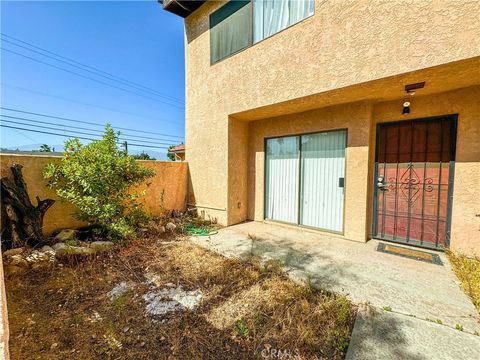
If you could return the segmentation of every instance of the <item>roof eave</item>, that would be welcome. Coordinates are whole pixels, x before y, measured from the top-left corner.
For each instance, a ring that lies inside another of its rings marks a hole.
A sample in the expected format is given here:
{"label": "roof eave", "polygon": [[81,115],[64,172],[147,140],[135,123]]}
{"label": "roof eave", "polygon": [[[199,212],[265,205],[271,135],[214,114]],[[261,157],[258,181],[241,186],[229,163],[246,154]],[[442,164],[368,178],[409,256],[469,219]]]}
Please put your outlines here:
{"label": "roof eave", "polygon": [[188,16],[201,6],[206,1],[194,0],[185,1],[177,0],[156,0],[162,4],[163,9],[181,17],[185,18]]}

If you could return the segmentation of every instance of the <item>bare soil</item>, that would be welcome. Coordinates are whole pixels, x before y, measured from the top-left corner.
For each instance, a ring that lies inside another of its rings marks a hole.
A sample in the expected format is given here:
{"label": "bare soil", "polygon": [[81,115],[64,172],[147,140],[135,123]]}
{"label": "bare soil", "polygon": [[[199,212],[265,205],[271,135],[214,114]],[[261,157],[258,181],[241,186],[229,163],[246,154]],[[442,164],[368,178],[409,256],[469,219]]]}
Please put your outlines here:
{"label": "bare soil", "polygon": [[[329,359],[342,359],[349,343],[356,310],[346,298],[306,286],[297,285],[284,275],[280,264],[273,262],[262,264],[255,258],[244,261],[231,260],[192,244],[180,235],[147,236],[143,239],[133,241],[105,255],[81,259],[73,258],[66,262],[15,274],[6,273],[6,282],[10,329],[10,351],[12,359],[201,359],[260,359],[264,358]],[[156,286],[179,286],[186,291],[201,291],[202,299],[197,307],[190,310],[176,311],[160,317],[153,317],[146,312],[144,295],[152,289],[152,275]],[[108,293],[123,281],[130,287],[126,292],[112,300]]]}

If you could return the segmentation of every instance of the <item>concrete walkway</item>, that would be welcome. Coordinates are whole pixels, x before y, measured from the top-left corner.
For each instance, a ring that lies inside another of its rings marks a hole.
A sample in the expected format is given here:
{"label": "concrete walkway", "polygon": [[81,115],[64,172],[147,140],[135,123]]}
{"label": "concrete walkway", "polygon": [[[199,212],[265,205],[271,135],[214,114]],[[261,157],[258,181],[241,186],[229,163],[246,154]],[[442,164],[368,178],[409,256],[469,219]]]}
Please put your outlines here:
{"label": "concrete walkway", "polygon": [[[309,281],[319,287],[347,295],[354,303],[367,305],[360,307],[347,357],[352,359],[389,358],[409,358],[422,359],[457,358],[460,353],[463,359],[480,359],[480,337],[473,335],[475,331],[480,332],[480,319],[473,304],[460,288],[460,284],[443,253],[439,253],[443,266],[418,261],[376,251],[378,241],[374,240],[364,243],[360,243],[322,234],[318,232],[284,225],[256,222],[249,222],[222,229],[212,237],[193,237],[191,241],[230,257],[243,257],[253,255],[282,260],[290,277],[300,281]],[[457,324],[463,328],[463,332],[456,330]],[[372,352],[371,348],[378,349],[379,353]],[[458,349],[467,345],[468,349]]]}

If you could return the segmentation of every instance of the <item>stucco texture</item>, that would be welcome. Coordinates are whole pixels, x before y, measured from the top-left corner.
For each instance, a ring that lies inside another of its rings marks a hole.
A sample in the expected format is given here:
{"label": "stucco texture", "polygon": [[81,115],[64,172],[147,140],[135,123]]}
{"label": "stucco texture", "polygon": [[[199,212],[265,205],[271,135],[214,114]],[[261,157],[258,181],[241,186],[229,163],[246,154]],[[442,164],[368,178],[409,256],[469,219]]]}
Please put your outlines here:
{"label": "stucco texture", "polygon": [[[35,197],[38,196],[42,199],[49,198],[56,200],[54,204],[46,213],[44,219],[44,233],[48,235],[57,230],[68,228],[75,228],[85,225],[72,216],[75,210],[74,206],[66,202],[62,202],[56,195],[54,191],[48,188],[42,174],[47,164],[54,162],[58,162],[62,159],[58,157],[4,154],[0,154],[0,163],[1,177],[11,176],[10,167],[16,163],[23,165],[23,174],[31,201],[35,204]],[[185,211],[187,192],[187,181],[188,163],[182,162],[140,161],[143,165],[156,171],[156,175],[138,188],[138,191],[145,191],[145,195],[138,199],[145,205],[146,211],[151,215],[160,215],[163,209]]]}
{"label": "stucco texture", "polygon": [[[341,128],[348,128],[347,168],[344,237],[363,242],[369,237],[372,169],[371,159],[376,119],[401,118],[399,107],[406,98],[404,85],[425,80],[426,86],[414,96],[428,103],[420,115],[413,111],[409,118],[428,116],[441,112],[452,113],[448,105],[434,109],[436,94],[445,94],[457,89],[471,88],[463,94],[468,94],[460,114],[460,120],[468,107],[473,106],[475,91],[471,87],[480,84],[480,10],[479,1],[432,0],[428,1],[323,1],[317,0],[314,15],[254,45],[215,64],[210,65],[209,15],[226,2],[208,1],[185,20],[186,55],[186,143],[192,194],[197,204],[225,226],[247,220],[263,220],[263,137]],[[462,224],[464,220],[455,220],[452,225],[452,232]],[[470,214],[469,226],[474,229],[475,221]],[[459,215],[472,212],[458,210]],[[454,205],[454,217],[459,205]],[[456,167],[460,173],[463,165]],[[478,163],[479,158],[470,160]]]}

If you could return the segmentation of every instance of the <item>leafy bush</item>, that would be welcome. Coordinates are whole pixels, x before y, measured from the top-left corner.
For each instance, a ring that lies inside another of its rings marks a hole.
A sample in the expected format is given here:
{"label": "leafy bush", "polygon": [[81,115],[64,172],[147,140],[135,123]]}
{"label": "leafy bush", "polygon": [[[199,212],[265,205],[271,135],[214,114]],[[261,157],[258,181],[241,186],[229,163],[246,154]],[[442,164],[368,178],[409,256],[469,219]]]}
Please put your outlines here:
{"label": "leafy bush", "polygon": [[131,192],[131,187],[139,184],[155,174],[153,170],[145,168],[125,151],[118,149],[117,145],[120,133],[116,133],[111,126],[107,125],[102,139],[93,141],[83,146],[77,138],[65,141],[64,157],[59,164],[51,163],[45,168],[44,176],[48,181],[48,187],[55,189],[59,197],[72,203],[77,207],[76,217],[91,224],[99,226],[106,231],[107,235],[112,238],[127,237],[134,233],[134,226],[147,220],[147,216],[140,205],[136,200],[139,195]]}

